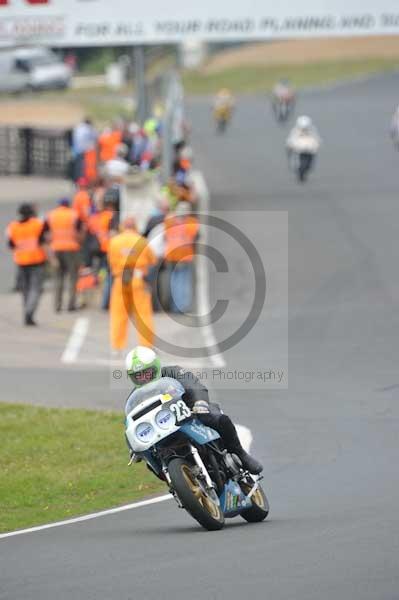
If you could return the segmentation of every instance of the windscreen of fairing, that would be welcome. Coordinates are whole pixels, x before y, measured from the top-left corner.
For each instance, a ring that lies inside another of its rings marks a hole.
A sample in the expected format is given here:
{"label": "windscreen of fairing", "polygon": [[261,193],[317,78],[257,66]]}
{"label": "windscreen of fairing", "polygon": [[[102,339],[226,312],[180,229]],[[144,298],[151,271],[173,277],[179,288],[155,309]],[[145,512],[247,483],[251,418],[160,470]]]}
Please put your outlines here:
{"label": "windscreen of fairing", "polygon": [[125,408],[125,414],[128,415],[134,407],[147,400],[153,398],[163,395],[170,395],[169,401],[175,398],[181,398],[184,393],[184,389],[181,383],[175,379],[168,377],[163,377],[157,380],[138,388],[134,389],[132,393],[128,397]]}

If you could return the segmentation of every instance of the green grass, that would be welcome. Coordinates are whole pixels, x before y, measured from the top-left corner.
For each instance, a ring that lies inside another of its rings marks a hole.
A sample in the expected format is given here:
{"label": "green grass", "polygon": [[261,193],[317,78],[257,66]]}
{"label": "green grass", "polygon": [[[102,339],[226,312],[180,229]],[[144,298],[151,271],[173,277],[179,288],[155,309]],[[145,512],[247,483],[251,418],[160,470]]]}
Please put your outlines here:
{"label": "green grass", "polygon": [[133,107],[129,107],[125,102],[116,100],[100,102],[92,101],[89,100],[83,104],[85,112],[88,115],[92,118],[96,125],[105,125],[118,118],[126,119],[131,121],[134,116],[134,112]]}
{"label": "green grass", "polygon": [[88,55],[84,59],[80,61],[80,74],[87,75],[100,75],[104,74],[106,67],[117,59],[117,51],[113,48],[97,48],[95,49],[88,49]]}
{"label": "green grass", "polygon": [[282,77],[288,78],[297,88],[328,83],[336,81],[352,79],[362,75],[388,71],[399,68],[399,59],[369,59],[368,60],[323,62],[311,64],[297,65],[289,65],[251,66],[232,68],[216,73],[208,74],[197,72],[187,72],[182,76],[186,92],[192,94],[213,94],[222,87],[227,87],[236,93],[253,93],[270,91],[277,80]]}
{"label": "green grass", "polygon": [[128,453],[124,438],[123,414],[79,410],[51,409],[20,405],[0,404],[0,533],[68,518],[128,503],[161,491],[166,492],[166,487],[141,464],[127,467]]}
{"label": "green grass", "polygon": [[44,103],[60,103],[67,104],[69,103],[81,108],[85,116],[91,117],[97,125],[105,125],[116,118],[121,118],[132,119],[134,115],[133,98],[133,86],[126,86],[117,91],[112,91],[103,86],[101,87],[91,87],[79,89],[70,88],[65,90],[28,92],[20,96],[15,96],[5,93],[0,95],[0,99],[11,100],[16,103],[21,103],[28,101],[39,106]]}
{"label": "green grass", "polygon": [[61,92],[51,91],[46,91],[32,94],[31,98],[37,102],[50,101],[58,102],[63,101],[70,101],[82,107],[84,114],[92,118],[95,124],[106,125],[116,118],[121,118],[132,119],[134,114],[133,107],[129,105],[128,96],[133,97],[133,87],[125,86],[122,90],[115,92],[111,91],[105,87],[99,87],[79,89],[69,89]]}

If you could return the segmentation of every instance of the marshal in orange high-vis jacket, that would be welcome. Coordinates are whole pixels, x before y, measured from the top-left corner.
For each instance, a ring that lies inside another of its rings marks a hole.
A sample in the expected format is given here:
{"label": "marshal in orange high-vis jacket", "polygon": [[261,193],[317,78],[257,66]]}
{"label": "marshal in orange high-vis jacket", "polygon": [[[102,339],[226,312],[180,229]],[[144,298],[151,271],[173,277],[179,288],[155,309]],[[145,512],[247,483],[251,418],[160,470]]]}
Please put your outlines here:
{"label": "marshal in orange high-vis jacket", "polygon": [[110,305],[110,338],[112,350],[123,350],[128,344],[128,321],[130,316],[133,318],[136,330],[139,345],[152,347],[154,340],[153,310],[150,290],[146,280],[150,268],[156,264],[156,256],[148,245],[146,240],[136,232],[134,220],[128,217],[122,225],[122,232],[112,238],[109,243],[108,258],[110,267],[113,277]]}

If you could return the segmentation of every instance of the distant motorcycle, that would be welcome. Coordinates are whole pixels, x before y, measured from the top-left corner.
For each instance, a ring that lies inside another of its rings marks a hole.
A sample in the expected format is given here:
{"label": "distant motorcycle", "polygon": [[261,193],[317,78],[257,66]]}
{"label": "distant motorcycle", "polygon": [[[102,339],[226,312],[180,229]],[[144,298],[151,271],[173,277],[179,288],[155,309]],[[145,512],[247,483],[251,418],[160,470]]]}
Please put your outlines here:
{"label": "distant motorcycle", "polygon": [[150,470],[166,483],[180,508],[184,508],[193,518],[207,530],[219,530],[224,526],[225,518],[231,518],[239,515],[248,522],[258,522],[265,519],[269,512],[269,503],[260,483],[261,477],[252,475],[244,469],[238,456],[226,451],[217,432],[201,423],[183,400],[184,389],[180,382],[172,378],[165,377],[135,390],[130,395],[125,408],[126,420],[126,437],[133,452],[132,461],[143,459]]}
{"label": "distant motorcycle", "polygon": [[272,100],[272,108],[276,118],[278,122],[282,123],[288,120],[294,109],[295,105],[295,100],[293,92],[288,89],[283,91],[282,91],[277,95],[273,95]]}
{"label": "distant motorcycle", "polygon": [[217,133],[224,133],[227,128],[228,124],[230,123],[232,111],[229,106],[219,106],[214,111],[214,117],[216,125],[216,129]]}
{"label": "distant motorcycle", "polygon": [[296,140],[295,143],[288,148],[288,154],[289,164],[291,168],[295,173],[299,182],[305,182],[309,173],[314,166],[315,159],[319,148],[319,141],[310,135],[303,135]]}

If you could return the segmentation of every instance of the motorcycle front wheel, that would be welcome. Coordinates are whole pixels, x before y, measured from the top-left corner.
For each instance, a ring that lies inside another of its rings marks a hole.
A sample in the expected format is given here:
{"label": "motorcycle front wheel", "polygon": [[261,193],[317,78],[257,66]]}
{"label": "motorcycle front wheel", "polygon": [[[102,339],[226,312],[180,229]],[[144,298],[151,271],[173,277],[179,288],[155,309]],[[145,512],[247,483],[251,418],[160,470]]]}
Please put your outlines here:
{"label": "motorcycle front wheel", "polygon": [[307,174],[307,170],[299,168],[297,173],[298,181],[302,183],[305,182]]}
{"label": "motorcycle front wheel", "polygon": [[[270,508],[268,500],[264,491],[260,485],[252,496],[251,495],[252,506],[241,513],[241,517],[245,519],[248,522],[259,522],[264,520],[268,516]],[[241,483],[241,487],[246,495],[250,492],[252,485],[244,483]]]}
{"label": "motorcycle front wheel", "polygon": [[176,458],[169,461],[168,470],[172,485],[183,506],[192,517],[206,529],[210,531],[221,530],[224,525],[224,516],[222,512],[217,494],[214,490],[209,491],[205,489],[203,484],[198,479],[193,472],[193,467],[186,461],[180,458]]}
{"label": "motorcycle front wheel", "polygon": [[225,118],[221,118],[217,120],[217,132],[220,133],[224,133],[227,127],[227,121]]}

